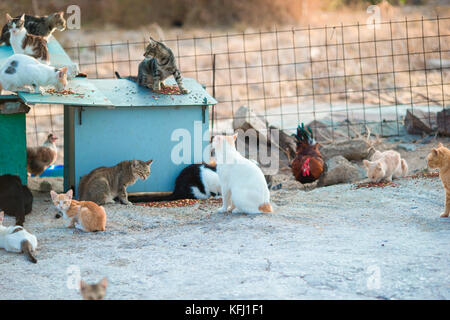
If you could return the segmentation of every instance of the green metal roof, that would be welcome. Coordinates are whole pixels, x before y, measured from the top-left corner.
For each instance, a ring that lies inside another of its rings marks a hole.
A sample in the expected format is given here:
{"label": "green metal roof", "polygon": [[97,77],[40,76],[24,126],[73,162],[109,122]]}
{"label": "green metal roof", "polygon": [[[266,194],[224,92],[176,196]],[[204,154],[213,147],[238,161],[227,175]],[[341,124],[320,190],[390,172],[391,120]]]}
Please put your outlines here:
{"label": "green metal roof", "polygon": [[[174,94],[174,95],[154,93],[151,89],[145,88],[132,81],[124,79],[103,79],[89,80],[97,87],[99,91],[109,99],[114,107],[155,107],[178,106],[197,106],[217,104],[217,101],[197,82],[193,79],[184,77],[183,82],[185,88],[189,90],[189,94]],[[176,85],[174,78],[169,78],[164,82],[168,85]]]}
{"label": "green metal roof", "polygon": [[76,78],[68,82],[66,89],[75,93],[73,94],[62,95],[57,93],[50,93],[44,92],[44,94],[23,92],[23,91],[18,92],[18,96],[22,99],[24,103],[31,105],[36,104],[59,104],[77,106],[90,106],[109,107],[113,107],[113,103],[99,90],[95,86],[92,81],[85,78]]}
{"label": "green metal roof", "polygon": [[[193,79],[184,77],[183,84],[191,93],[180,95],[172,95],[155,93],[150,89],[144,88],[129,80],[123,79],[98,79],[76,78],[68,82],[66,89],[75,93],[73,94],[64,95],[53,93],[55,94],[45,92],[43,95],[34,93],[19,92],[19,97],[27,104],[58,104],[87,107],[91,106],[100,107],[156,107],[179,106],[199,106],[217,104],[217,101],[198,83]],[[166,84],[171,85],[175,84],[175,79],[167,79]]]}

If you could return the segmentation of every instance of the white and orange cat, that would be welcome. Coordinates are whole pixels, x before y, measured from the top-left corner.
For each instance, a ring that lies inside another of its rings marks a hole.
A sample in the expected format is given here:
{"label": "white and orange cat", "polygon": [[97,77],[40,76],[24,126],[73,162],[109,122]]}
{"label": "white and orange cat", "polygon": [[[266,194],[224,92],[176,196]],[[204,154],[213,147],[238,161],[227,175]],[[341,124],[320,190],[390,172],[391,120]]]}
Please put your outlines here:
{"label": "white and orange cat", "polygon": [[222,198],[223,205],[219,212],[220,213],[226,212],[231,209],[235,213],[239,212],[250,214],[274,212],[270,203],[270,195],[264,175],[259,167],[252,161],[245,158],[236,150],[235,143],[238,134],[231,136],[215,136],[211,147],[215,149],[217,165],[217,172],[220,181]]}
{"label": "white and orange cat", "polygon": [[75,227],[76,228],[88,232],[101,231],[105,231],[106,221],[106,213],[103,207],[96,204],[96,203],[89,201],[81,201],[73,200],[73,191],[69,189],[68,193],[58,194],[53,189],[50,193],[53,202],[58,211],[67,219],[72,219],[68,227],[71,228]]}
{"label": "white and orange cat", "polygon": [[36,263],[38,262],[32,253],[36,250],[37,244],[37,237],[30,233],[20,226],[13,226],[7,227],[3,226],[4,212],[0,210],[0,248],[6,249],[6,251],[19,253],[23,252],[31,262]]}
{"label": "white and orange cat", "polygon": [[428,166],[433,169],[439,169],[439,174],[446,194],[445,211],[439,216],[444,217],[449,217],[450,213],[450,150],[439,143],[437,148],[434,148],[426,158]]}
{"label": "white and orange cat", "polygon": [[376,151],[372,157],[372,161],[364,160],[363,163],[366,168],[368,177],[372,182],[379,182],[383,180],[390,182],[393,178],[397,178],[406,176],[408,172],[408,166],[406,161],[402,159],[399,153],[393,150],[389,150],[384,152]]}

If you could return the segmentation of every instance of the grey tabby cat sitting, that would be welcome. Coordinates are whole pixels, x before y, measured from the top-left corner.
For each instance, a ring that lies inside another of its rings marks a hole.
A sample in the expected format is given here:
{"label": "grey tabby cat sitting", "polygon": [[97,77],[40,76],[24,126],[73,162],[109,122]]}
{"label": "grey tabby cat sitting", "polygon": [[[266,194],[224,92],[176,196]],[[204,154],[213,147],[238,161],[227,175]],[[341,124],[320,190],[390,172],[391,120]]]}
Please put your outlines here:
{"label": "grey tabby cat sitting", "polygon": [[128,200],[127,187],[134,184],[138,178],[145,181],[150,175],[150,166],[153,160],[146,161],[136,160],[132,160],[130,161],[123,161],[112,167],[101,167],[94,170],[81,178],[78,190],[79,198],[80,201],[93,201],[99,205],[103,205],[107,203],[114,203],[114,199],[117,198],[122,204],[131,205],[132,203]]}
{"label": "grey tabby cat sitting", "polygon": [[[175,57],[171,49],[161,42],[159,42],[150,37],[150,42],[144,54],[145,58],[139,65],[138,70],[138,77],[127,77],[127,79],[136,82],[141,86],[147,87],[151,89],[155,92],[159,92],[165,86],[163,81],[172,75],[173,75],[177,83],[181,93],[186,94],[190,92],[183,86],[181,74],[176,64]],[[120,75],[115,71],[117,78],[121,79]]]}

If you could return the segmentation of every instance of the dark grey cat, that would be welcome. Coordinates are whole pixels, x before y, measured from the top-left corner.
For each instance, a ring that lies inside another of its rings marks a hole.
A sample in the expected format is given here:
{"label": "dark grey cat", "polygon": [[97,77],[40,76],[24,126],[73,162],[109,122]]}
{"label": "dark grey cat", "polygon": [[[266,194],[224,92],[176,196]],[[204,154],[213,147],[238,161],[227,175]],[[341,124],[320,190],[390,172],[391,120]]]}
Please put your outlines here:
{"label": "dark grey cat", "polygon": [[114,199],[117,198],[123,204],[130,205],[132,204],[128,199],[126,188],[136,182],[138,178],[144,181],[150,176],[150,166],[153,160],[146,161],[136,160],[130,161],[123,161],[115,166],[109,167],[101,167],[94,170],[81,178],[78,189],[80,201],[91,201],[101,205],[108,203],[114,203]]}
{"label": "dark grey cat", "polygon": [[[137,82],[140,85],[151,89],[156,92],[160,91],[164,85],[163,81],[173,74],[181,93],[186,94],[190,92],[184,88],[181,75],[176,64],[175,57],[170,48],[169,48],[161,42],[156,41],[150,37],[150,42],[146,49],[145,54],[144,52],[145,59],[139,64],[137,77],[127,77],[127,79]],[[116,76],[120,79],[120,75],[116,72]]]}
{"label": "dark grey cat", "polygon": [[[60,31],[64,31],[66,27],[66,22],[64,18],[64,12],[62,11],[50,15],[41,17],[25,15],[25,21],[24,25],[28,33],[32,35],[42,36],[47,38],[57,29]],[[0,38],[0,44],[5,43],[6,45],[10,45],[10,35],[7,23],[3,27],[2,32]],[[16,19],[20,18],[19,15]]]}

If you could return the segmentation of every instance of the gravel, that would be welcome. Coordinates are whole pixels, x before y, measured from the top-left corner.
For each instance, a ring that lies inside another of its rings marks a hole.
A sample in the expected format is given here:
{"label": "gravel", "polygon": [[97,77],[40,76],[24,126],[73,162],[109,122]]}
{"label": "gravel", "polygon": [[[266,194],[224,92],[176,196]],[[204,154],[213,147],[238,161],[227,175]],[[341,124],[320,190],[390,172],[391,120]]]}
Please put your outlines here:
{"label": "gravel", "polygon": [[[104,276],[108,277],[109,283],[106,299],[450,299],[449,251],[450,219],[438,217],[443,210],[444,194],[440,180],[436,178],[410,179],[395,180],[397,187],[355,189],[349,184],[319,188],[309,191],[282,188],[271,193],[276,213],[259,215],[217,214],[218,203],[203,203],[183,208],[153,208],[115,204],[106,206],[108,217],[106,232],[88,233],[66,228],[63,220],[54,218],[55,213],[48,194],[36,194],[33,213],[27,217],[25,227],[36,235],[39,241],[36,265],[29,263],[24,256],[0,250],[0,290],[2,299],[80,299],[79,292],[70,285],[79,271],[83,280],[96,283]],[[15,220],[7,216],[5,225],[11,225]]]}

